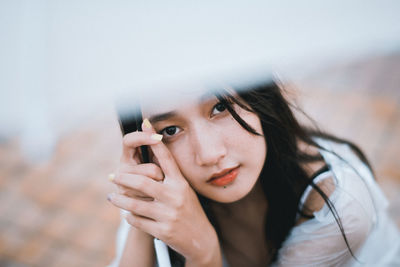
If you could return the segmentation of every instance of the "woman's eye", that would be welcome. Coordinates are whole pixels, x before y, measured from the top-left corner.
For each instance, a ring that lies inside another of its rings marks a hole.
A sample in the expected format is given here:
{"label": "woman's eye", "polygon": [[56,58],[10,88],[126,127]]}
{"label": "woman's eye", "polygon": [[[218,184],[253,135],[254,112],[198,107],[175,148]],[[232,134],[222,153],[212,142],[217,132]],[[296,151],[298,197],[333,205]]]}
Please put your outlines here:
{"label": "woman's eye", "polygon": [[171,126],[164,128],[161,132],[161,134],[166,135],[164,136],[169,137],[174,135],[179,132],[180,132],[180,129],[176,126]]}
{"label": "woman's eye", "polygon": [[222,103],[221,102],[217,103],[213,108],[212,111],[212,115],[215,115],[222,112],[226,110],[226,106]]}

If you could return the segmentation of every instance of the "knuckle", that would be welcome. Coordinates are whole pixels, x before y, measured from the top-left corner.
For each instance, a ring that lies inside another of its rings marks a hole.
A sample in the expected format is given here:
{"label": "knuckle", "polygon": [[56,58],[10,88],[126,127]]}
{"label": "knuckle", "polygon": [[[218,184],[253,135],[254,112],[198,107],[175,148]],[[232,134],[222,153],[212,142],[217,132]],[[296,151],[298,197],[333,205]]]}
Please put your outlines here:
{"label": "knuckle", "polygon": [[131,200],[129,204],[129,208],[131,212],[135,212],[135,211],[137,212],[139,208],[138,204],[134,201]]}
{"label": "knuckle", "polygon": [[161,238],[167,241],[170,240],[174,237],[174,231],[172,225],[168,224],[167,224],[163,227],[162,236],[164,238]]}
{"label": "knuckle", "polygon": [[151,164],[150,167],[150,176],[154,178],[161,178],[162,173],[159,167],[155,164]]}
{"label": "knuckle", "polygon": [[184,206],[184,197],[180,194],[179,194],[175,196],[174,206],[175,210],[181,210]]}
{"label": "knuckle", "polygon": [[135,182],[135,189],[140,190],[138,191],[142,191],[146,188],[147,184],[145,179],[142,179],[142,177],[136,177]]}
{"label": "knuckle", "polygon": [[170,222],[172,222],[173,223],[178,221],[179,213],[177,210],[174,210],[169,213],[169,218]]}
{"label": "knuckle", "polygon": [[128,223],[135,227],[140,228],[142,226],[141,221],[136,218],[135,216],[131,215],[127,217],[127,219]]}
{"label": "knuckle", "polygon": [[139,229],[143,227],[143,225],[141,221],[136,219],[136,217],[133,221],[133,224],[132,225],[137,228],[139,228]]}
{"label": "knuckle", "polygon": [[123,137],[122,142],[123,146],[127,147],[131,145],[131,134],[127,134]]}
{"label": "knuckle", "polygon": [[122,195],[128,195],[128,191],[123,187],[122,186],[118,186],[118,193]]}
{"label": "knuckle", "polygon": [[152,177],[157,177],[159,172],[158,171],[157,166],[154,164],[152,164],[148,167],[150,167],[149,171],[149,175]]}

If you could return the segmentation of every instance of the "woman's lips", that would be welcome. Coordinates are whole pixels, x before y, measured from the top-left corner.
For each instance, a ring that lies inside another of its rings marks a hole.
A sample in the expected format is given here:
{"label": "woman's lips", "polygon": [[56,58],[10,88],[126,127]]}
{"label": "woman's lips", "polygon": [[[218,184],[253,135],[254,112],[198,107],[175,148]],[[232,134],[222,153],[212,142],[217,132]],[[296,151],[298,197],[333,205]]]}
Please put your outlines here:
{"label": "woman's lips", "polygon": [[209,181],[212,185],[219,186],[223,186],[227,185],[235,180],[238,174],[239,170],[239,166],[237,167],[232,169],[225,172],[225,174],[214,177],[209,180]]}

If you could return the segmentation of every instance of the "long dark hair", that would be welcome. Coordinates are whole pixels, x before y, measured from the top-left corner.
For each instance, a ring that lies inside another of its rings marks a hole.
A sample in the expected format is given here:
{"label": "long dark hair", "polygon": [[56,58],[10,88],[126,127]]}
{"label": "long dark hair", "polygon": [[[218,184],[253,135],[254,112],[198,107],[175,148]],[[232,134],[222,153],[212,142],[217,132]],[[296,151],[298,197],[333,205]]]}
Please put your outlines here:
{"label": "long dark hair", "polygon": [[[235,112],[233,105],[236,104],[245,109],[258,115],[261,121],[262,128],[268,148],[265,162],[259,178],[268,204],[268,208],[265,218],[265,237],[268,245],[271,262],[277,260],[277,253],[296,222],[296,215],[302,214],[299,208],[300,199],[307,186],[311,185],[321,196],[325,200],[335,219],[350,253],[354,256],[347,239],[338,213],[326,194],[312,181],[301,165],[305,163],[323,160],[321,154],[308,154],[298,148],[298,140],[320,149],[327,150],[315,142],[313,137],[322,137],[336,142],[348,144],[364,163],[370,166],[365,156],[357,146],[348,141],[323,132],[315,128],[306,127],[301,125],[296,118],[289,103],[282,94],[282,90],[277,83],[271,81],[266,83],[255,85],[251,88],[238,88],[246,90],[237,90],[238,97],[226,91],[216,94],[217,98],[222,102],[235,120],[245,129],[254,135],[260,135]],[[218,228],[209,207],[209,200],[199,195],[200,202],[214,227]]]}

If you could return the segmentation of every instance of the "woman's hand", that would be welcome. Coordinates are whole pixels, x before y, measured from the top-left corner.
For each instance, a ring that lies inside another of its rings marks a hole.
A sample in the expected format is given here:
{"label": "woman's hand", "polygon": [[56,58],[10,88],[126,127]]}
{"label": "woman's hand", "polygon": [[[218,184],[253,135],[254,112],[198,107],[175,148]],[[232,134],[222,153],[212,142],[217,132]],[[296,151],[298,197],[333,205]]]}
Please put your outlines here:
{"label": "woman's hand", "polygon": [[[160,135],[155,135],[154,131],[147,121],[143,126],[144,131],[127,134],[123,139],[124,146],[119,173],[113,181],[122,188],[120,194],[110,194],[110,201],[116,206],[130,212],[126,219],[133,226],[140,230],[160,239],[185,257],[188,265],[192,264],[199,266],[205,265],[216,266],[221,265],[221,257],[218,239],[215,231],[206,216],[195,193],[181,173],[172,155],[164,144],[156,138]],[[159,166],[153,163],[145,164],[140,164],[138,148],[143,145],[149,145],[154,155],[154,162],[158,162]]]}

